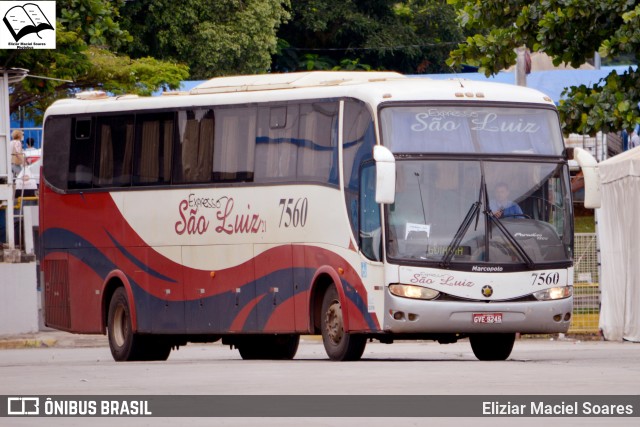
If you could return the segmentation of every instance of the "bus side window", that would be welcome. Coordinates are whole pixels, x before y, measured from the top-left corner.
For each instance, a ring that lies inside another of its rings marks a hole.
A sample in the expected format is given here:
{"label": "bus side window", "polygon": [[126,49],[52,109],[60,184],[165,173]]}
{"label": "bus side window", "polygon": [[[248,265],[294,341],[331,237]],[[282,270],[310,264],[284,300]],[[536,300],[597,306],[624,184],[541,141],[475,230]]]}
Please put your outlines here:
{"label": "bus side window", "polygon": [[47,161],[43,162],[44,174],[48,183],[57,189],[64,190],[68,189],[68,176],[70,156],[70,151],[73,131],[71,118],[65,117],[49,116],[44,125],[45,133],[47,137]]}
{"label": "bus side window", "polygon": [[[94,145],[95,143],[92,126],[93,122],[91,117],[86,117],[82,118],[77,118],[72,120],[72,137],[70,143],[68,166],[68,174],[67,187],[70,189],[84,189],[92,187],[92,182],[94,158]],[[59,142],[50,135],[46,135],[48,142],[50,138],[53,145]],[[50,145],[46,150],[57,151]],[[52,161],[48,157],[44,163],[48,163]]]}
{"label": "bus side window", "polygon": [[346,204],[353,233],[357,238],[360,227],[358,223],[360,190],[360,169],[362,164],[373,158],[373,147],[375,143],[375,136],[372,116],[364,103],[349,99],[344,101],[343,157],[344,191]]}
{"label": "bus side window", "polygon": [[329,101],[327,102],[316,102],[312,104],[301,104],[300,109],[300,125],[297,161],[297,180],[332,184],[337,186],[339,177],[338,160],[338,102]]}
{"label": "bus side window", "polygon": [[178,111],[178,139],[174,151],[174,183],[199,183],[210,182],[212,178],[214,147],[214,111],[210,109]]}
{"label": "bus side window", "polygon": [[254,154],[256,142],[257,107],[233,107],[231,108],[219,108],[215,109],[217,124],[215,128],[214,149],[213,180],[219,182],[232,182],[253,181],[254,175]]}
{"label": "bus side window", "polygon": [[378,261],[381,261],[381,228],[380,205],[375,202],[375,188],[376,176],[375,163],[369,162],[362,167],[360,178],[360,210],[359,215],[360,233],[360,247],[362,252],[367,258]]}
{"label": "bus side window", "polygon": [[259,113],[256,143],[255,166],[255,182],[279,182],[294,181],[296,177],[297,150],[299,115],[299,106],[291,103],[290,105],[273,107],[269,106],[259,108]]}
{"label": "bus side window", "polygon": [[171,168],[174,132],[174,116],[171,112],[166,114],[140,115],[136,116],[136,141],[135,146],[134,185],[145,185],[169,183],[171,179]]}
{"label": "bus side window", "polygon": [[93,178],[94,187],[122,187],[131,185],[131,176],[134,135],[134,115],[129,115],[118,116],[99,117],[97,121],[96,134],[97,145],[96,154],[96,165]]}

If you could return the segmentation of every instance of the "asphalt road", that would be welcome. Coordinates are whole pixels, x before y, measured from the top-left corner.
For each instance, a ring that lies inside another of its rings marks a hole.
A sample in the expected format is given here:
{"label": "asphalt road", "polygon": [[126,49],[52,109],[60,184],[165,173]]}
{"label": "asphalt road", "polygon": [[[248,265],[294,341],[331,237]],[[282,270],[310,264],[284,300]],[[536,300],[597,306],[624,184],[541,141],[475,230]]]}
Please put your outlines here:
{"label": "asphalt road", "polygon": [[[111,395],[180,394],[227,395],[244,394],[265,395],[501,395],[640,395],[640,344],[570,340],[522,340],[517,341],[510,359],[502,362],[481,362],[476,360],[467,341],[446,345],[429,342],[402,342],[389,345],[369,343],[360,362],[330,362],[320,341],[303,339],[296,358],[291,361],[243,361],[237,352],[219,344],[189,345],[173,352],[166,362],[115,363],[108,348],[98,341],[99,347],[62,347],[0,350],[0,395]],[[484,419],[384,418],[314,418],[308,419],[276,418],[148,419],[80,418],[32,419],[6,418],[0,420],[0,425],[181,425],[187,422],[191,425],[329,426],[342,425],[393,426],[439,424],[476,426],[485,425],[538,425],[542,423],[554,425],[638,425],[638,418],[554,418]]]}

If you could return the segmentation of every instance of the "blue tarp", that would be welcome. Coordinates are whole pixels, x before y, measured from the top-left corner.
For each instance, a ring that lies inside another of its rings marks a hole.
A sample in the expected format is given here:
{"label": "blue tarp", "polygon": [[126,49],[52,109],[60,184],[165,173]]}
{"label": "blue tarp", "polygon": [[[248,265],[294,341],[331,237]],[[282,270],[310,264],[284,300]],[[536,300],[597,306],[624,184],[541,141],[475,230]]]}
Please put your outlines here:
{"label": "blue tarp", "polygon": [[[566,70],[536,71],[527,75],[527,86],[540,91],[551,97],[557,105],[565,88],[572,86],[578,86],[583,84],[589,87],[598,83],[601,79],[606,78],[614,69],[618,74],[622,74],[629,69],[629,65],[623,66],[604,66],[597,70]],[[487,77],[483,74],[479,73],[443,74],[413,75],[410,77],[425,77],[433,79],[445,79],[458,78],[477,81],[489,81],[502,83],[515,84],[515,73],[511,72],[503,71],[494,76]],[[636,69],[635,64],[632,68]]]}

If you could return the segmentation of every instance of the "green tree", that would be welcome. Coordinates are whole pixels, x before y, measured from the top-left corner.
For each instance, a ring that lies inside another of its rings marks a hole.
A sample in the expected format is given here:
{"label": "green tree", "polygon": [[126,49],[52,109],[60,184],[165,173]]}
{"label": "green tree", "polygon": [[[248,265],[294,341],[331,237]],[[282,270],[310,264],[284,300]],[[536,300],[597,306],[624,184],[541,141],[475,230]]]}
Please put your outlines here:
{"label": "green tree", "polygon": [[28,69],[30,75],[65,80],[69,82],[29,77],[11,87],[10,108],[12,112],[21,106],[26,107],[27,114],[37,119],[41,117],[43,111],[56,99],[66,97],[72,92],[87,89],[102,89],[115,93],[133,93],[147,95],[161,87],[176,88],[188,75],[188,68],[184,65],[158,61],[152,58],[142,58],[133,60],[126,56],[113,54],[112,50],[131,41],[132,37],[117,24],[120,18],[119,10],[125,0],[57,0],[56,5],[56,49],[26,50],[0,50],[0,62],[2,66]]}
{"label": "green tree", "polygon": [[[474,0],[447,0],[456,8],[460,24],[468,31],[476,32],[450,54],[449,64],[453,66],[464,64],[478,65],[488,76],[516,63],[515,47],[526,46],[535,52],[544,52],[551,56],[556,65],[564,62],[576,67],[584,63],[598,51],[603,58],[624,54],[640,60],[640,3],[635,0],[512,0],[497,2]],[[566,89],[567,99],[560,101],[559,107],[564,131],[592,134],[598,131],[614,131],[631,128],[640,121],[640,113],[637,104],[640,99],[640,74],[630,69],[621,75],[613,72],[602,81],[589,87],[583,85]]]}
{"label": "green tree", "polygon": [[462,34],[455,20],[454,8],[446,4],[446,0],[371,0],[367,1],[353,0],[291,0],[293,18],[277,32],[281,41],[272,66],[273,71],[291,71],[308,69],[311,57],[315,68],[324,64],[325,69],[353,69],[355,63],[359,69],[366,68],[392,70],[408,73],[442,72],[449,69],[445,62],[449,52],[456,42],[463,40]]}
{"label": "green tree", "polygon": [[159,59],[182,62],[189,64],[192,79],[202,79],[231,74],[262,73],[267,71],[277,44],[276,29],[289,18],[289,0],[187,0],[179,2],[171,0],[136,0],[127,2],[123,9],[123,17],[122,26],[135,36],[129,50],[124,51],[135,57],[150,55]]}

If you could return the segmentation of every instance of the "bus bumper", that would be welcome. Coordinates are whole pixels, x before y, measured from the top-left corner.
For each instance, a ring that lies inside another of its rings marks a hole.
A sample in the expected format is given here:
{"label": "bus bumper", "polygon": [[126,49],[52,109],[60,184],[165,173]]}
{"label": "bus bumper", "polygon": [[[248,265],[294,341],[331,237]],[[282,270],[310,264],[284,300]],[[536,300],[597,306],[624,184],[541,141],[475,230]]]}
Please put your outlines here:
{"label": "bus bumper", "polygon": [[573,297],[550,301],[524,301],[520,302],[508,301],[495,302],[475,301],[432,301],[403,298],[392,295],[387,288],[385,295],[384,331],[390,333],[416,334],[423,333],[508,333],[516,332],[523,333],[558,333],[567,332],[571,322]]}

